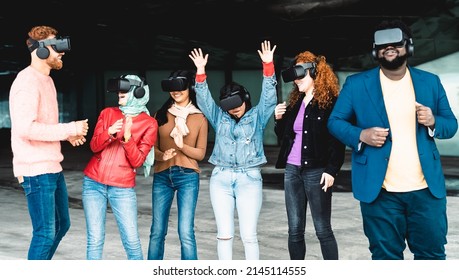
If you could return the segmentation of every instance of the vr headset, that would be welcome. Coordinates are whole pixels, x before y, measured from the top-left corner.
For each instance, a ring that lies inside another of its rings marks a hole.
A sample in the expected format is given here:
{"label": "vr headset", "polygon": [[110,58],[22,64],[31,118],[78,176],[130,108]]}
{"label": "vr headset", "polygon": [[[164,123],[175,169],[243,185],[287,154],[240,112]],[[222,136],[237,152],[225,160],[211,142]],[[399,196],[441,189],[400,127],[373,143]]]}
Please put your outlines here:
{"label": "vr headset", "polygon": [[404,42],[408,39],[404,34],[400,28],[393,28],[391,29],[379,30],[374,33],[374,47],[378,49],[382,49],[387,47],[389,46],[398,47],[402,47],[404,46],[406,42]]}
{"label": "vr headset", "polygon": [[69,37],[62,37],[60,38],[55,38],[38,41],[34,40],[35,39],[29,38],[29,40],[34,43],[29,47],[29,51],[31,52],[36,49],[39,48],[43,48],[47,46],[51,46],[55,52],[61,53],[62,52],[66,52],[71,50],[70,39]]}
{"label": "vr headset", "polygon": [[374,33],[374,41],[373,45],[372,54],[373,58],[378,59],[377,53],[378,51],[387,47],[392,46],[396,48],[400,48],[406,45],[407,55],[412,57],[414,53],[414,45],[412,39],[408,37],[403,32],[400,28],[393,28],[391,29],[379,30]]}
{"label": "vr headset", "polygon": [[220,106],[224,111],[228,111],[235,108],[239,107],[246,101],[250,100],[250,95],[246,88],[240,85],[229,84],[220,89]]}
{"label": "vr headset", "polygon": [[228,111],[235,108],[240,107],[243,103],[244,102],[242,98],[239,94],[239,91],[231,93],[229,96],[228,96],[223,99],[220,100],[220,105],[223,111]]}
{"label": "vr headset", "polygon": [[142,78],[142,81],[140,81],[132,79],[125,78],[124,74],[123,76],[116,78],[112,78],[107,81],[107,92],[112,92],[119,93],[117,92],[125,93],[129,92],[131,89],[131,87],[135,87],[133,91],[133,93],[134,97],[138,98],[142,98],[145,94],[145,89],[143,88],[146,84],[145,80]]}
{"label": "vr headset", "polygon": [[188,87],[189,82],[187,77],[183,77],[179,76],[177,77],[172,77],[168,79],[162,80],[161,83],[162,90],[166,92],[181,91],[186,90]]}
{"label": "vr headset", "polygon": [[286,69],[286,70],[282,71],[282,77],[284,82],[290,82],[295,80],[304,78],[308,72],[306,72],[309,68],[311,78],[315,78],[315,73],[316,63],[312,62],[307,62],[309,63],[298,64],[300,65],[295,65]]}
{"label": "vr headset", "polygon": [[120,78],[112,78],[108,80],[107,85],[107,92],[114,92],[119,93],[117,92],[125,93],[129,92],[129,91],[131,87],[131,81],[134,81],[132,80],[127,80],[129,79],[118,77]]}

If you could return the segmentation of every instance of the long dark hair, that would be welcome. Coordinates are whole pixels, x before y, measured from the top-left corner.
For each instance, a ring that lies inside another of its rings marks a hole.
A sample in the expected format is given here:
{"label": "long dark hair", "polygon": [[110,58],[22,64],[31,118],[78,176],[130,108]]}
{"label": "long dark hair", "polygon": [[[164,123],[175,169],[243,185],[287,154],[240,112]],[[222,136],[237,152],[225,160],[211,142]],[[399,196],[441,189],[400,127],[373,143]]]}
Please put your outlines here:
{"label": "long dark hair", "polygon": [[[192,103],[195,107],[199,109],[196,98],[196,93],[194,89],[195,81],[195,73],[191,71],[185,70],[178,70],[171,72],[170,77],[185,77],[188,85],[189,93],[189,97]],[[168,109],[174,104],[175,100],[170,96],[161,107],[154,115],[158,123],[158,126],[164,125],[168,121],[167,116]]]}

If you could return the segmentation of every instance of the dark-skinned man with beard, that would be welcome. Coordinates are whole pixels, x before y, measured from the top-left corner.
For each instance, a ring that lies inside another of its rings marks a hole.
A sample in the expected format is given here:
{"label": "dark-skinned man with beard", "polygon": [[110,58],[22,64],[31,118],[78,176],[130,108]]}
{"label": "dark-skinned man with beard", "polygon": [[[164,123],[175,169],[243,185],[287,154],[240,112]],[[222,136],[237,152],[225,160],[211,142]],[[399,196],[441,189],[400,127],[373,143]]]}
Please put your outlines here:
{"label": "dark-skinned man with beard", "polygon": [[352,149],[352,187],[354,196],[360,203],[364,232],[369,242],[369,248],[373,260],[395,260],[404,258],[404,252],[407,244],[415,260],[446,260],[445,248],[448,225],[447,219],[445,179],[435,139],[448,139],[454,136],[458,127],[457,120],[452,111],[444,88],[438,76],[408,65],[408,58],[414,54],[414,45],[410,28],[399,20],[381,22],[377,27],[374,36],[372,55],[379,63],[378,67],[347,77],[328,121],[329,132],[346,145]]}

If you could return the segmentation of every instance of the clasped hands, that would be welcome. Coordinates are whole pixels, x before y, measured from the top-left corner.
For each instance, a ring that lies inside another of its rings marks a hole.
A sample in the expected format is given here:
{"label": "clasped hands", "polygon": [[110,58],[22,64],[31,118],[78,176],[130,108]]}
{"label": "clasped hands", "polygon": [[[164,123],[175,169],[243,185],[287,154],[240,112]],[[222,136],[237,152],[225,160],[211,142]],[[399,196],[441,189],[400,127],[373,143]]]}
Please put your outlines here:
{"label": "clasped hands", "polygon": [[73,147],[83,145],[86,141],[85,135],[86,136],[89,129],[88,120],[89,119],[84,119],[86,120],[75,121],[77,135],[75,136],[70,136],[66,139]]}

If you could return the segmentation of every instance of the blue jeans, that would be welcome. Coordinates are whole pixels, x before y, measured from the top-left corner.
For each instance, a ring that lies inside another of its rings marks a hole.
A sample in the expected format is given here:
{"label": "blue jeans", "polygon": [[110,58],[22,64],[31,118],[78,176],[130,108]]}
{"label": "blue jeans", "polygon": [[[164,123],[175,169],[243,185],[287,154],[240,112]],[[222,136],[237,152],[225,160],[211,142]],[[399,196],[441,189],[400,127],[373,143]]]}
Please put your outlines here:
{"label": "blue jeans", "polygon": [[441,199],[433,197],[428,189],[402,193],[388,192],[383,188],[376,200],[371,203],[360,203],[361,210],[363,221],[364,231],[369,241],[369,248],[372,254],[372,260],[400,260],[404,259],[404,252],[407,243],[416,260],[442,260],[446,259],[445,248],[448,227],[446,205],[446,197]]}
{"label": "blue jeans", "polygon": [[129,260],[142,260],[143,256],[137,224],[137,200],[136,193],[134,188],[122,188],[105,185],[93,180],[84,175],[82,197],[87,229],[87,260],[97,260],[102,259],[102,255],[105,238],[105,227],[107,207],[107,202],[109,202],[118,226],[123,246]]}
{"label": "blue jeans", "polygon": [[199,190],[199,174],[192,169],[177,166],[173,166],[163,171],[154,174],[152,197],[152,223],[150,233],[150,239],[148,253],[148,260],[162,260],[164,256],[164,249],[168,226],[170,211],[175,192],[177,193],[178,227],[178,233],[181,245],[181,260],[198,260],[194,226],[194,220]]}
{"label": "blue jeans", "polygon": [[325,260],[338,260],[338,247],[331,225],[331,210],[332,188],[328,188],[327,192],[323,191],[320,182],[321,177],[325,168],[310,169],[306,169],[291,164],[287,164],[285,170],[284,181],[285,199],[288,221],[288,247],[291,260],[304,260],[306,252],[305,234],[307,205],[309,204],[316,235],[320,243],[322,255]]}
{"label": "blue jeans", "polygon": [[68,231],[70,227],[70,220],[67,188],[63,173],[59,173],[51,173],[34,176],[29,177],[25,176],[22,185],[25,195],[27,199],[28,207],[33,229],[33,234],[28,253],[28,260],[51,260],[61,240]]}
{"label": "blue jeans", "polygon": [[259,260],[259,246],[257,236],[257,225],[262,203],[262,181],[261,170],[259,167],[251,168],[239,168],[235,169],[229,168],[215,167],[212,172],[210,183],[210,197],[216,221],[217,229],[217,248],[219,260],[231,260],[234,234],[234,224],[235,206],[237,209],[237,214],[239,221],[240,235],[244,246],[245,256],[247,260]]}

